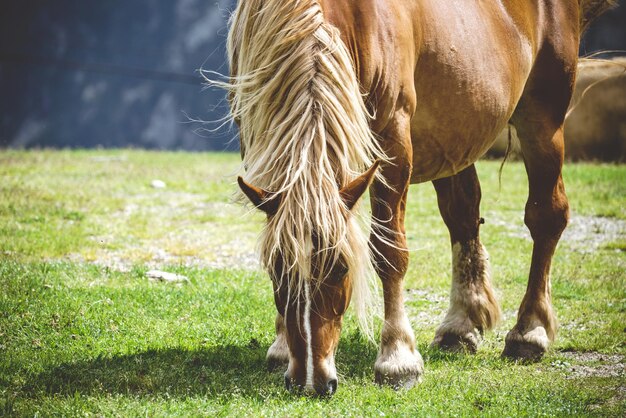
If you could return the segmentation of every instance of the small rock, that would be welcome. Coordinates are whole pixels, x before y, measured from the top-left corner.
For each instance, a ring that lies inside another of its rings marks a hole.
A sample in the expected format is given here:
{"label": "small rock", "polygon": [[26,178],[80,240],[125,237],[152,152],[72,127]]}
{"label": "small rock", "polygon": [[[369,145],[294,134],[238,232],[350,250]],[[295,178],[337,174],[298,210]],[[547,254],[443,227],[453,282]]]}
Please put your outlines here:
{"label": "small rock", "polygon": [[158,281],[170,283],[189,283],[189,279],[184,276],[172,273],[156,270],[151,270],[146,273],[146,276],[152,281]]}
{"label": "small rock", "polygon": [[151,182],[151,186],[156,189],[162,189],[166,188],[166,184],[165,182],[161,180],[156,179]]}

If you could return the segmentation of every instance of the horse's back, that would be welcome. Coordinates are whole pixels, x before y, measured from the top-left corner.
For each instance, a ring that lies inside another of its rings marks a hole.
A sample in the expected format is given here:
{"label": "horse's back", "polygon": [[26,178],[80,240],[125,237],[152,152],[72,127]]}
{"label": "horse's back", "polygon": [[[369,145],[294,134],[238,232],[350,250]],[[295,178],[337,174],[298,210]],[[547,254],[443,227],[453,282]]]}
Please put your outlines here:
{"label": "horse's back", "polygon": [[[576,1],[548,0],[541,2],[522,0],[483,2],[460,0],[441,1],[389,0],[343,0],[326,5],[331,22],[338,27],[354,55],[361,84],[368,93],[376,118],[372,125],[377,134],[383,133],[400,108],[411,114],[411,140],[413,159],[413,182],[424,182],[454,174],[470,165],[487,151],[513,114],[533,70],[538,53],[549,37],[552,49],[559,49],[558,39],[565,39],[564,43],[576,43],[578,34]],[[570,28],[563,20],[573,21]]]}

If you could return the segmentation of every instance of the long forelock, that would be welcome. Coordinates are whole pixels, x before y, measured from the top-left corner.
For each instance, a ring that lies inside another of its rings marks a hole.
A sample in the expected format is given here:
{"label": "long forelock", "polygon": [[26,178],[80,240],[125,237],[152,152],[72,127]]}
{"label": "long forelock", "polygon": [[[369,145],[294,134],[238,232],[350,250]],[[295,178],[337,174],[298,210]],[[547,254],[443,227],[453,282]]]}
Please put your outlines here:
{"label": "long forelock", "polygon": [[304,286],[311,284],[310,266],[311,258],[309,243],[314,233],[322,244],[320,263],[331,264],[341,255],[347,263],[353,283],[353,305],[363,329],[369,330],[367,315],[368,306],[372,300],[371,285],[374,277],[369,259],[367,232],[358,223],[358,217],[346,209],[338,190],[367,168],[377,159],[386,159],[369,128],[370,117],[365,107],[349,52],[341,40],[337,29],[326,23],[319,3],[315,0],[241,0],[231,20],[228,47],[232,75],[230,82],[221,84],[230,91],[231,114],[239,123],[243,163],[248,181],[280,197],[281,203],[276,213],[270,216],[260,239],[261,258],[264,265],[271,270],[279,256],[288,282],[289,300],[298,300],[304,292]]}

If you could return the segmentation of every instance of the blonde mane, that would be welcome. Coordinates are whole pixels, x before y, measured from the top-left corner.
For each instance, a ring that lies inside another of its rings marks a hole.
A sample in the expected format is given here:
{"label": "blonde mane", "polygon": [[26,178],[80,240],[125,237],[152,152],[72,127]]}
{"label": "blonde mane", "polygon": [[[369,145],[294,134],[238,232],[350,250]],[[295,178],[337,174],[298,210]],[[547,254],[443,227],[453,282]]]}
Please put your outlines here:
{"label": "blonde mane", "polygon": [[332,266],[341,255],[347,262],[353,284],[352,304],[362,329],[370,336],[372,296],[376,281],[371,267],[367,232],[359,224],[359,217],[349,213],[340,196],[339,189],[364,171],[377,159],[386,159],[369,128],[370,116],[366,110],[351,57],[336,28],[326,23],[319,3],[315,0],[246,0],[240,2],[232,17],[228,39],[228,50],[231,68],[230,82],[224,84],[229,91],[232,117],[239,122],[242,155],[247,181],[280,197],[282,202],[276,214],[270,217],[260,239],[261,258],[265,268],[272,269],[278,256],[285,267],[290,300],[300,300],[304,294],[304,285],[310,282],[311,244],[313,235],[321,243],[317,260],[323,266]]}

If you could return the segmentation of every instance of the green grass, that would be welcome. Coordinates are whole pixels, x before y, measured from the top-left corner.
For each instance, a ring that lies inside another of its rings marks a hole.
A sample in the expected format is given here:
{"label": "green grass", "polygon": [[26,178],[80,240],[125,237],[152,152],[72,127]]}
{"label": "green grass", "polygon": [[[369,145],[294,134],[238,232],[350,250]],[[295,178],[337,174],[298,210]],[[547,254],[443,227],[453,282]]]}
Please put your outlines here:
{"label": "green grass", "polygon": [[[161,153],[124,151],[0,151],[0,416],[67,416],[88,415],[121,416],[476,416],[622,416],[626,415],[624,365],[626,353],[626,165],[567,164],[564,176],[574,218],[553,262],[553,299],[561,327],[556,344],[540,363],[525,365],[500,360],[504,337],[515,320],[515,313],[525,289],[531,244],[522,220],[527,185],[522,163],[507,163],[498,188],[498,162],[479,162],[478,171],[483,184],[482,212],[486,220],[480,234],[491,255],[493,274],[505,318],[496,330],[487,334],[477,356],[446,354],[427,347],[447,306],[450,254],[447,231],[438,214],[432,185],[412,186],[406,223],[412,259],[406,282],[408,312],[427,366],[423,383],[411,390],[398,392],[373,384],[373,366],[377,349],[360,335],[349,312],[336,359],[341,387],[332,399],[317,399],[288,394],[283,388],[282,371],[267,372],[263,357],[273,338],[274,309],[270,282],[251,256],[264,217],[232,203],[239,158],[234,154]],[[148,282],[144,272],[154,267],[186,275],[191,283],[183,285]],[[168,183],[165,189],[153,189],[149,183],[156,178]]]}

